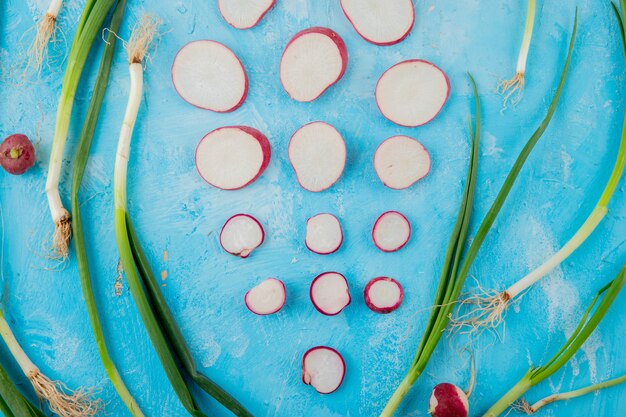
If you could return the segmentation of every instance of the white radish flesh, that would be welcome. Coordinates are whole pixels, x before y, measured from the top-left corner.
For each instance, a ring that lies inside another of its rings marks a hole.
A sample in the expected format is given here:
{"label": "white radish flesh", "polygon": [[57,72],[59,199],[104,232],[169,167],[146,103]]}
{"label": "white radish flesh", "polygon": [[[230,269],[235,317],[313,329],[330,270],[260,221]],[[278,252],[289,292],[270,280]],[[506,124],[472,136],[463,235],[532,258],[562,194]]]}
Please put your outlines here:
{"label": "white radish flesh", "polygon": [[449,97],[450,85],[448,78],[444,72],[432,63],[422,60],[415,59],[402,62],[393,66],[382,75],[377,84],[375,93],[377,105],[384,116],[391,121],[402,126],[414,127],[426,124],[434,118],[441,110]]}
{"label": "white radish flesh", "polygon": [[341,225],[338,219],[331,214],[326,213],[322,213],[308,219],[306,227],[306,236],[305,243],[308,249],[315,253],[324,255],[336,252],[340,247],[343,241],[343,235]]}
{"label": "white radish flesh", "polygon": [[280,78],[285,90],[293,99],[303,102],[309,102],[315,100],[342,77],[347,67],[348,56],[346,47],[340,36],[330,29],[319,27],[313,27],[300,32],[293,37],[284,50],[280,65]]}
{"label": "white radish flesh", "polygon": [[302,379],[305,384],[310,385],[318,392],[322,394],[328,394],[337,390],[342,383],[345,375],[346,369],[345,361],[339,352],[332,348],[324,346],[318,346],[309,350],[304,354],[302,362]]}
{"label": "white radish flesh", "polygon": [[374,225],[372,231],[372,237],[376,247],[385,252],[393,252],[403,248],[410,239],[411,229],[409,221],[403,214],[395,211],[388,211],[379,216]]}
{"label": "white radish flesh", "polygon": [[269,142],[265,136],[257,130],[246,126],[231,126],[216,129],[205,136],[198,144],[195,155],[197,169],[204,180],[211,185],[226,190],[233,190],[240,189],[254,182],[264,171],[268,165],[271,158],[271,150]]}
{"label": "white radish flesh", "polygon": [[274,6],[276,0],[219,0],[218,5],[219,11],[226,22],[235,28],[240,29],[248,29],[253,27],[258,24],[268,11]]}
{"label": "white radish flesh", "polygon": [[260,223],[252,216],[245,214],[237,214],[227,220],[222,229],[220,236],[220,243],[224,250],[234,255],[244,258],[248,257],[252,251],[261,245],[264,240],[264,231]]}
{"label": "white radish flesh", "polygon": [[341,0],[341,6],[347,18],[352,24],[357,32],[367,41],[381,46],[392,45],[400,42],[407,37],[413,26],[415,18],[414,6],[411,0]]}
{"label": "white radish flesh", "polygon": [[364,296],[366,304],[372,311],[379,313],[386,314],[396,310],[402,303],[404,296],[403,289],[399,282],[391,278],[385,277],[377,277],[370,281],[366,286],[364,292]]}
{"label": "white radish flesh", "polygon": [[429,414],[434,417],[468,417],[469,409],[468,397],[466,393],[455,385],[448,383],[443,383],[438,385],[433,390],[429,402]]}
{"label": "white radish flesh", "polygon": [[208,40],[192,41],[186,45],[177,53],[172,68],[172,78],[175,89],[184,100],[197,107],[218,112],[230,112],[241,106],[245,100],[248,90],[248,80],[246,72],[240,60],[229,48],[218,42]]}
{"label": "white radish flesh", "polygon": [[416,140],[406,136],[395,136],[385,140],[378,148],[375,153],[374,162],[375,169],[378,176],[385,186],[394,189],[404,189],[409,187],[419,180],[423,178],[429,173],[431,165],[430,155],[423,145]]}
{"label": "white radish flesh", "polygon": [[288,148],[289,158],[299,183],[304,188],[313,192],[319,192],[329,188],[338,181],[342,174],[346,163],[346,146],[341,134],[332,126],[320,121],[307,124],[296,131],[290,141]]}
{"label": "white radish flesh", "polygon": [[341,274],[334,272],[326,272],[316,277],[313,281],[310,288],[310,298],[315,308],[321,313],[325,315],[331,316],[339,314],[344,308],[350,304],[351,298],[346,278]]}
{"label": "white radish flesh", "polygon": [[248,291],[245,296],[245,304],[250,311],[258,315],[269,315],[277,312],[284,306],[286,299],[286,290],[283,282],[274,278],[269,278],[262,282],[258,285]]}

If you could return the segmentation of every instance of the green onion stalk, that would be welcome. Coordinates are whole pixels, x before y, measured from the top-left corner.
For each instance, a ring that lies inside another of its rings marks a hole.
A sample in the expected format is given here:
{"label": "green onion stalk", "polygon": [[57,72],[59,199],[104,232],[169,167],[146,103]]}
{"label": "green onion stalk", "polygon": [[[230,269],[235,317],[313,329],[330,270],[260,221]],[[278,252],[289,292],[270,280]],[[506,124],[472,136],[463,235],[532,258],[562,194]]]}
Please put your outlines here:
{"label": "green onion stalk", "polygon": [[4,368],[0,364],[0,411],[4,417],[45,417],[45,415],[36,407],[21,393],[13,382]]}

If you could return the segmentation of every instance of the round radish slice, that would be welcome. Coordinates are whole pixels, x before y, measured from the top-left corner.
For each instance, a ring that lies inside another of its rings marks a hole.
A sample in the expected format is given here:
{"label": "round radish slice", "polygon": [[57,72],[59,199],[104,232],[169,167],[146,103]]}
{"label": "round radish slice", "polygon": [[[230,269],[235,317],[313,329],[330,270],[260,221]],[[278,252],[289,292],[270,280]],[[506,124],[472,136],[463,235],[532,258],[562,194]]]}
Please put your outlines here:
{"label": "round radish slice", "polygon": [[244,67],[236,55],[226,46],[218,42],[208,40],[192,41],[186,45],[177,53],[172,68],[172,79],[177,92],[187,102],[197,107],[218,112],[228,112],[233,111],[242,105],[247,95],[248,89],[248,79]]}
{"label": "round radish slice", "polygon": [[423,178],[429,173],[431,165],[430,155],[423,145],[416,140],[406,136],[395,136],[384,140],[376,150],[374,160],[374,167],[378,176],[385,186],[394,189],[404,189],[409,187],[419,180]]}
{"label": "round radish slice", "polygon": [[372,234],[373,241],[377,248],[385,252],[394,252],[404,247],[409,240],[411,232],[411,227],[407,218],[402,214],[396,211],[389,211],[382,214],[376,221],[373,227]]}
{"label": "round radish slice", "polygon": [[341,226],[339,220],[331,214],[326,213],[322,213],[308,219],[306,227],[306,236],[305,243],[308,249],[317,254],[326,255],[336,252],[340,247],[343,241],[343,235]]}
{"label": "round radish slice", "polygon": [[286,299],[286,290],[283,282],[274,278],[269,278],[259,284],[247,292],[244,299],[247,307],[250,311],[258,315],[269,315],[277,312],[284,306]]}
{"label": "round radish slice", "polygon": [[343,275],[336,272],[327,272],[317,276],[313,281],[310,288],[310,298],[315,308],[321,313],[325,315],[332,316],[339,314],[344,308],[350,304],[351,300],[347,280]]}
{"label": "round radish slice", "polygon": [[248,257],[252,251],[261,245],[264,240],[264,231],[260,223],[252,216],[245,214],[237,214],[227,220],[222,229],[220,236],[220,243],[224,250],[234,255],[244,258]]}
{"label": "round radish slice", "polygon": [[322,394],[328,394],[337,390],[342,383],[346,372],[346,365],[344,360],[340,353],[334,349],[326,346],[318,346],[310,349],[304,354],[302,362],[302,380],[307,385],[311,385],[318,392]]}
{"label": "round radish slice", "polygon": [[195,155],[197,169],[204,180],[211,185],[224,190],[235,190],[240,189],[254,182],[264,171],[268,165],[271,158],[271,150],[269,142],[265,136],[257,130],[246,126],[232,126],[215,129],[200,140]]}
{"label": "round radish slice", "polygon": [[226,22],[235,28],[240,29],[248,29],[254,27],[275,4],[275,0],[218,0],[218,7],[221,14]]}
{"label": "round radish slice", "polygon": [[332,126],[320,121],[307,124],[296,131],[290,141],[288,148],[289,158],[301,187],[313,192],[319,192],[329,188],[338,181],[344,170],[346,159],[346,146],[341,134]]}
{"label": "round radish slice", "polygon": [[367,41],[381,46],[392,45],[400,42],[407,37],[413,26],[415,17],[414,8],[411,0],[341,0],[341,6],[347,18],[352,24],[357,32]]}
{"label": "round radish slice", "polygon": [[371,280],[366,286],[364,291],[365,303],[374,312],[385,314],[389,313],[397,309],[402,303],[404,295],[402,285],[393,279],[386,277],[378,277]]}
{"label": "round radish slice", "polygon": [[422,60],[415,59],[401,62],[387,70],[378,81],[375,94],[378,107],[384,116],[391,121],[402,126],[414,127],[426,124],[434,118],[441,110],[448,98],[450,90],[449,80],[444,72],[432,63]]}
{"label": "round radish slice", "polygon": [[309,102],[315,100],[342,77],[346,69],[348,58],[346,46],[340,36],[335,32],[327,28],[313,27],[302,31],[296,34],[287,45],[282,56],[280,66],[280,78],[285,90],[293,99],[303,102]]}

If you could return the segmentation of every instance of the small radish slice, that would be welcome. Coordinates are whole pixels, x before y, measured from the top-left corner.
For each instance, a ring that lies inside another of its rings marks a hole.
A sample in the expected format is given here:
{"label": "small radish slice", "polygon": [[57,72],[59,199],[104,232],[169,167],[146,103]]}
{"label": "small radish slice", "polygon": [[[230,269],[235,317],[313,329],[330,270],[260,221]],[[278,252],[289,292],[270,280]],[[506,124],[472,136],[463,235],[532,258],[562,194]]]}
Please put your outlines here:
{"label": "small radish slice", "polygon": [[469,413],[469,406],[467,394],[455,385],[448,383],[443,383],[438,385],[433,390],[429,402],[429,414],[434,417],[467,417]]}
{"label": "small radish slice", "polygon": [[378,107],[384,116],[391,121],[402,126],[413,127],[424,125],[433,119],[441,110],[449,97],[450,85],[448,78],[444,72],[432,63],[422,60],[415,59],[398,63],[386,71],[378,81],[375,94]]}
{"label": "small radish slice", "polygon": [[423,145],[416,140],[406,136],[395,136],[384,140],[376,150],[374,160],[374,166],[378,176],[385,186],[394,189],[404,189],[409,187],[419,180],[423,178],[429,173],[431,165],[430,155]]}
{"label": "small radish slice", "polygon": [[245,214],[237,214],[227,220],[222,229],[220,236],[220,243],[224,250],[234,255],[244,258],[248,257],[252,251],[261,245],[264,240],[264,231],[260,223],[252,216]]}
{"label": "small radish slice", "polygon": [[347,67],[348,57],[346,46],[340,36],[335,32],[327,28],[319,27],[312,27],[296,34],[287,45],[282,56],[280,66],[280,78],[285,90],[293,99],[303,102],[309,102],[315,100],[342,77]]}
{"label": "small radish slice", "polygon": [[329,188],[338,181],[344,170],[346,159],[346,146],[341,134],[332,126],[326,123],[318,121],[307,124],[296,131],[290,141],[288,148],[289,158],[299,183],[304,188],[313,192],[319,192]]}
{"label": "small radish slice", "polygon": [[392,45],[400,42],[409,35],[414,23],[415,17],[413,4],[411,0],[341,0],[341,6],[347,18],[352,24],[357,32],[367,41],[380,46]]}
{"label": "small radish slice", "polygon": [[310,288],[310,298],[315,308],[321,313],[325,315],[332,316],[339,314],[344,308],[350,304],[351,300],[347,280],[343,275],[336,272],[327,272],[317,276],[313,281]]}
{"label": "small radish slice", "polygon": [[394,252],[404,247],[410,238],[411,228],[409,221],[404,215],[396,211],[389,211],[382,214],[376,221],[373,227],[372,234],[372,238],[376,247],[385,252]]}
{"label": "small radish slice", "polygon": [[340,247],[343,241],[343,235],[341,225],[338,219],[330,213],[323,213],[314,216],[308,219],[306,227],[306,236],[305,243],[308,249],[317,254],[326,255],[336,252]]}
{"label": "small radish slice", "polygon": [[342,383],[346,372],[346,365],[344,360],[340,353],[334,349],[326,346],[318,346],[310,349],[304,354],[302,362],[302,380],[307,385],[311,385],[318,392],[322,394],[328,394],[337,390]]}
{"label": "small radish slice", "polygon": [[268,278],[247,292],[244,299],[247,307],[250,311],[258,315],[269,315],[277,312],[284,306],[286,299],[286,289],[283,282],[275,278]]}
{"label": "small radish slice", "polygon": [[184,100],[197,107],[218,112],[231,112],[241,106],[245,100],[248,90],[248,79],[244,67],[236,55],[226,46],[218,42],[207,40],[189,42],[177,53],[172,68],[172,78],[175,89]]}
{"label": "small radish slice", "polygon": [[372,311],[379,313],[386,314],[396,310],[402,303],[404,297],[404,293],[401,284],[392,278],[384,277],[378,277],[371,280],[366,286],[364,292],[364,296],[366,304]]}
{"label": "small radish slice", "polygon": [[225,21],[233,27],[239,29],[248,29],[253,27],[258,24],[265,15],[275,4],[275,0],[218,0],[218,6],[219,10]]}
{"label": "small radish slice", "polygon": [[271,149],[269,141],[262,133],[255,129],[245,126],[230,126],[216,129],[206,135],[198,144],[195,155],[197,169],[204,180],[211,185],[224,190],[235,190],[240,189],[254,182],[265,170],[271,160]]}

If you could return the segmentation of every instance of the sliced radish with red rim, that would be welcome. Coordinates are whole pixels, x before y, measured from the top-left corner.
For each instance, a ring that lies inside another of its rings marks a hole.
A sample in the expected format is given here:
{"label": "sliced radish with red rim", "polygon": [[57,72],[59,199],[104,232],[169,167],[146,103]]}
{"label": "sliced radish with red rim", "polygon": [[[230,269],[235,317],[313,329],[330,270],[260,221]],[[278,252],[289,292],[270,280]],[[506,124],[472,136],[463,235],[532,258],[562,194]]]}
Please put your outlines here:
{"label": "sliced radish with red rim", "polygon": [[341,6],[346,16],[358,33],[367,41],[381,46],[392,45],[400,42],[407,37],[413,26],[415,18],[414,6],[411,0],[341,0]]}
{"label": "sliced radish with red rim", "polygon": [[315,308],[321,313],[325,315],[332,316],[339,314],[344,308],[350,304],[351,300],[348,284],[346,279],[342,274],[335,272],[327,272],[317,276],[313,281],[310,288],[310,298]]}
{"label": "sliced radish with red rim", "polygon": [[253,217],[247,214],[237,214],[227,220],[222,229],[220,236],[220,243],[224,250],[234,255],[244,258],[248,257],[252,251],[261,245],[264,240],[264,231],[260,223]]}
{"label": "sliced radish with red rim", "polygon": [[244,298],[247,308],[252,312],[258,315],[269,315],[277,312],[284,306],[286,299],[286,289],[283,282],[275,278],[268,278],[247,292]]}
{"label": "sliced radish with red rim", "polygon": [[256,26],[265,15],[275,4],[275,0],[218,0],[218,6],[219,10],[225,21],[233,27],[239,29],[248,29]]}
{"label": "sliced radish with red rim", "polygon": [[309,102],[315,100],[344,75],[347,66],[348,56],[345,44],[339,35],[330,29],[321,27],[312,27],[296,34],[287,45],[282,56],[280,66],[280,78],[285,90],[293,99],[303,102]]}
{"label": "sliced radish with red rim", "polygon": [[343,235],[341,225],[338,219],[330,213],[322,213],[309,218],[306,225],[306,236],[305,243],[308,249],[315,253],[325,255],[336,252],[340,247],[343,241]]}
{"label": "sliced radish with red rim", "polygon": [[386,314],[396,310],[402,303],[404,296],[403,288],[400,283],[393,279],[388,277],[378,277],[371,280],[366,286],[364,292],[365,304],[373,311],[379,313]]}
{"label": "sliced radish with red rim", "polygon": [[346,372],[346,364],[341,354],[334,349],[326,346],[318,346],[310,349],[303,355],[302,364],[302,380],[307,385],[311,385],[318,392],[322,394],[328,394],[337,390],[342,383]]}
{"label": "sliced radish with red rim", "polygon": [[410,239],[411,229],[409,221],[404,215],[396,211],[388,211],[379,216],[374,225],[372,231],[372,238],[376,247],[385,252],[393,252],[403,248]]}
{"label": "sliced radish with red rim", "polygon": [[455,385],[448,383],[443,383],[437,385],[433,390],[429,402],[429,414],[434,417],[468,417],[469,413],[469,403],[467,394]]}
{"label": "sliced radish with red rim", "polygon": [[374,167],[378,176],[385,186],[394,189],[404,189],[409,187],[419,180],[423,178],[429,173],[431,165],[430,155],[424,146],[416,140],[406,136],[395,136],[384,140],[376,150],[374,160]]}
{"label": "sliced radish with red rim", "polygon": [[245,100],[248,90],[248,80],[246,72],[239,58],[227,47],[221,43],[209,40],[201,40],[188,43],[176,55],[172,68],[172,79],[177,93],[187,102],[197,107],[218,112],[231,112],[241,106]]}
{"label": "sliced radish with red rim", "polygon": [[384,116],[391,121],[402,126],[414,127],[426,124],[434,118],[441,110],[449,97],[450,85],[447,75],[438,67],[427,61],[415,59],[398,63],[386,71],[378,81],[375,92],[377,105]]}

